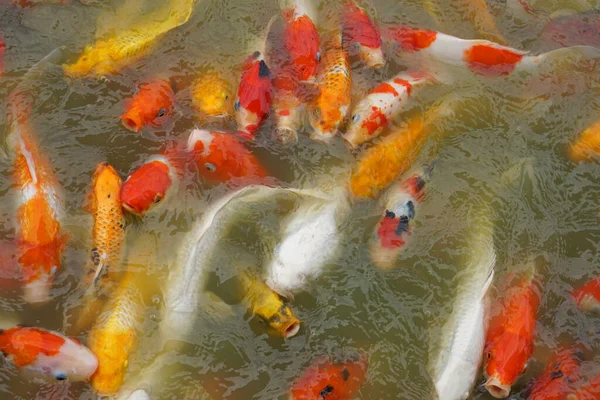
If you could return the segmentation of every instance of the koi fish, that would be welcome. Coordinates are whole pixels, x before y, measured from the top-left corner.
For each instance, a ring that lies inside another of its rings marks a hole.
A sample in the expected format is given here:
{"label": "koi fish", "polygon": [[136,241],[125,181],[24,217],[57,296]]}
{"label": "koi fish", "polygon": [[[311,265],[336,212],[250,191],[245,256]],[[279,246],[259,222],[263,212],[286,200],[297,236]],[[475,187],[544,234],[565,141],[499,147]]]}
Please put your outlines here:
{"label": "koi fish", "polygon": [[510,286],[502,292],[502,299],[498,308],[492,313],[487,334],[485,349],[485,372],[488,378],[485,384],[486,388],[491,395],[497,398],[504,398],[509,396],[512,386],[523,372],[532,353],[536,322],[536,315],[540,300],[540,295],[534,277],[535,272],[531,271],[529,275],[519,280],[515,286]]}
{"label": "koi fish", "polygon": [[128,103],[124,114],[120,118],[124,127],[130,131],[138,133],[146,125],[160,126],[165,118],[172,113],[175,100],[175,95],[169,83],[163,80],[152,80],[142,84],[133,97]]}
{"label": "koi fish", "polygon": [[483,221],[476,221],[470,241],[472,249],[457,290],[457,295],[454,302],[452,314],[442,328],[442,335],[439,341],[440,353],[433,357],[429,369],[437,394],[437,398],[449,400],[463,400],[467,398],[477,378],[482,359],[486,332],[486,298],[488,290],[493,280],[496,258],[493,240],[493,233]]}
{"label": "koi fish", "polygon": [[119,194],[121,187],[121,179],[116,171],[106,162],[98,165],[92,179],[91,206],[91,212],[94,218],[94,224],[92,234],[93,241],[91,253],[91,264],[87,267],[83,281],[84,287],[91,288],[97,287],[101,278],[111,274],[111,269],[120,266],[124,236],[124,227],[125,223],[120,201]]}
{"label": "koi fish", "polygon": [[223,132],[194,129],[191,133],[188,140],[188,151],[193,155],[199,174],[204,177],[210,180],[220,182],[228,182],[234,180],[238,181],[241,180],[245,183],[261,182],[267,177],[267,173],[258,160],[233,134]]}
{"label": "koi fish", "polygon": [[569,394],[566,398],[566,400],[595,400],[600,398],[600,375],[596,375],[595,377],[590,380],[590,382],[578,388],[576,392]]}
{"label": "koi fish", "polygon": [[351,100],[351,78],[349,65],[347,57],[342,47],[342,37],[341,32],[334,32],[333,36],[324,46],[325,51],[318,78],[319,95],[311,105],[309,116],[312,128],[311,139],[329,143],[337,133],[348,112]]}
{"label": "koi fish", "polygon": [[[351,48],[350,53],[357,53],[363,62],[370,68],[379,68],[386,64],[383,56],[381,35],[378,27],[369,17],[365,10],[357,5],[355,0],[346,0],[343,7],[342,16],[343,33],[344,43],[350,44]],[[356,50],[351,47],[356,45]]]}
{"label": "koi fish", "polygon": [[572,293],[573,298],[574,298],[579,309],[583,311],[596,313],[600,313],[600,278],[595,278],[587,283],[581,287],[576,289]]}
{"label": "koi fish", "polygon": [[232,115],[233,97],[231,83],[225,79],[221,74],[211,70],[204,73],[196,80],[192,83],[191,92],[193,105],[201,112],[210,117],[227,117]]}
{"label": "koi fish", "polygon": [[244,65],[243,71],[237,93],[237,98],[234,104],[236,119],[238,127],[238,134],[243,138],[253,140],[259,128],[266,119],[271,109],[273,86],[272,88],[271,72],[265,60],[266,52],[265,54],[266,41],[272,25],[277,17],[272,17],[266,28],[265,39],[260,50],[254,52],[247,60]]}
{"label": "koi fish", "polygon": [[578,162],[581,161],[587,161],[591,160],[600,153],[600,121],[597,121],[587,128],[584,131],[575,142],[570,145],[569,152],[570,158],[574,161]]}
{"label": "koi fish", "polygon": [[271,289],[285,297],[290,297],[304,287],[308,281],[317,277],[325,266],[337,255],[341,241],[339,228],[342,221],[348,213],[349,205],[344,193],[337,193],[333,197],[317,194],[311,196],[310,192],[303,196],[304,200],[295,212],[284,221],[282,225],[284,231],[280,243],[276,246],[273,257],[266,269],[266,283]]}
{"label": "koi fish", "polygon": [[252,278],[249,274],[242,272],[239,276],[246,294],[243,301],[249,309],[252,314],[258,316],[264,320],[274,332],[285,339],[290,338],[296,335],[300,329],[300,322],[294,315],[290,307],[285,303],[280,295],[274,292],[260,279]]}
{"label": "koi fish", "polygon": [[536,378],[529,397],[530,400],[563,400],[568,394],[573,393],[580,379],[580,368],[584,358],[582,350],[571,348],[559,351],[549,362],[540,377]]}
{"label": "koi fish", "polygon": [[426,182],[429,178],[434,165],[434,163],[421,174],[413,175],[401,184],[398,184],[387,191],[381,202],[385,211],[383,216],[379,221],[375,230],[371,244],[371,257],[374,264],[381,268],[391,268],[399,253],[405,245],[411,232],[412,222],[416,215],[416,207],[422,200],[424,196],[423,192]]}
{"label": "koi fish", "polygon": [[174,161],[170,158],[166,156],[156,156],[151,159],[133,172],[127,177],[121,188],[119,196],[123,209],[132,214],[142,216],[159,204],[163,204],[170,194],[176,192],[182,172]]}
{"label": "koi fish", "polygon": [[335,363],[326,358],[319,358],[310,366],[306,369],[303,373],[295,382],[291,390],[291,399],[296,400],[330,399],[343,400],[350,400],[354,399],[358,391],[366,378],[368,363],[367,355],[363,353],[357,361],[347,361],[343,363]]}
{"label": "koi fish", "polygon": [[301,81],[311,82],[315,80],[319,63],[321,59],[319,34],[307,8],[307,1],[293,0],[291,6],[289,0],[280,0],[280,6],[285,25],[283,36],[284,45],[289,55],[294,72],[296,77]]}
{"label": "koi fish", "polygon": [[25,327],[16,327],[10,329],[0,330],[0,350],[7,361],[19,368],[39,376],[59,381],[69,380],[75,382],[88,380],[96,370],[98,366],[98,361],[92,352],[75,339],[64,336],[60,333],[37,328]]}
{"label": "koi fish", "polygon": [[44,158],[35,141],[28,121],[32,99],[26,94],[13,91],[9,100],[11,108],[10,116],[11,122],[9,137],[9,144],[15,155],[14,164],[15,180],[20,192],[17,213],[18,224],[19,264],[24,285],[24,296],[26,301],[33,303],[48,301],[51,283],[59,268],[66,238],[61,232],[62,204],[57,180],[53,173],[48,160]]}
{"label": "koi fish", "polygon": [[415,76],[410,74],[402,73],[392,79],[377,86],[362,100],[355,107],[348,130],[343,136],[346,142],[353,148],[380,135],[390,124],[392,119],[404,110],[414,88],[431,82],[430,78],[423,76]]}
{"label": "koi fish", "polygon": [[273,82],[275,93],[273,104],[274,115],[276,120],[276,127],[274,131],[275,138],[281,143],[286,144],[297,141],[298,137],[298,131],[301,126],[301,119],[303,106],[300,91],[300,87],[298,79],[295,75],[292,64],[286,63],[280,66],[276,66],[276,73]]}
{"label": "koi fish", "polygon": [[0,76],[4,75],[4,56],[6,48],[6,47],[5,43],[1,34],[0,35]]}

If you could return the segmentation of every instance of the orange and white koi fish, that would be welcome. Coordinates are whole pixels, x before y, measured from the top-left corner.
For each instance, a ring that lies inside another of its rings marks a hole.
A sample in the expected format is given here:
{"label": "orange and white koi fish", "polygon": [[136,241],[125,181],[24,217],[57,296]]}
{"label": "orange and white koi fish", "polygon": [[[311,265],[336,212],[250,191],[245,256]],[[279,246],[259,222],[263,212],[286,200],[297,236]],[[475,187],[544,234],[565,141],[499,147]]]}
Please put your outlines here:
{"label": "orange and white koi fish", "polygon": [[342,47],[342,33],[336,30],[332,35],[331,39],[325,42],[323,60],[321,64],[318,81],[319,93],[317,97],[311,105],[309,116],[312,128],[311,139],[329,143],[338,132],[348,112],[351,100],[351,75],[347,56]]}
{"label": "orange and white koi fish", "polygon": [[575,300],[577,305],[580,310],[600,314],[600,278],[595,278],[584,285],[576,289],[572,293],[572,295]]}
{"label": "orange and white koi fish", "polygon": [[580,369],[584,356],[581,350],[574,348],[569,348],[560,351],[548,362],[541,376],[536,379],[534,383],[528,399],[531,400],[564,400],[566,396],[574,392],[580,380]]}
{"label": "orange and white koi fish", "polygon": [[380,135],[390,124],[397,115],[404,110],[414,88],[431,82],[432,78],[425,76],[414,75],[405,73],[401,73],[392,79],[377,86],[362,100],[357,104],[352,114],[350,125],[347,132],[343,136],[345,140],[351,147],[355,147]]}
{"label": "orange and white koi fish", "polygon": [[384,210],[384,215],[378,222],[371,245],[371,258],[375,265],[381,268],[388,268],[392,266],[400,252],[406,244],[411,232],[414,219],[416,215],[416,208],[423,198],[425,185],[431,174],[434,163],[421,174],[415,174],[402,183],[390,188],[382,198],[382,202]]}
{"label": "orange and white koi fish", "polygon": [[336,363],[326,358],[319,358],[312,365],[308,367],[294,384],[291,390],[291,394],[290,399],[297,400],[308,400],[325,399],[348,400],[354,399],[366,377],[368,363],[368,359],[367,355],[363,353],[357,361],[347,361],[343,363]]}
{"label": "orange and white koi fish", "polygon": [[188,141],[188,149],[195,161],[199,174],[209,180],[218,182],[239,183],[247,184],[264,182],[268,175],[266,171],[257,159],[235,135],[225,132],[194,129],[190,134]]}
{"label": "orange and white koi fish", "polygon": [[584,131],[575,142],[570,145],[569,152],[570,158],[574,161],[578,162],[581,161],[589,161],[600,154],[600,121],[596,121],[584,130]]}
{"label": "orange and white koi fish", "polygon": [[532,271],[529,275],[519,279],[517,283],[513,285],[514,279],[508,283],[507,288],[502,293],[502,299],[496,310],[492,313],[487,334],[484,358],[485,362],[485,373],[488,377],[485,386],[489,393],[496,398],[504,398],[509,396],[512,386],[525,369],[528,361],[532,354],[536,323],[537,310],[540,300],[540,294]]}
{"label": "orange and white koi fish", "polygon": [[58,381],[69,380],[75,382],[88,380],[96,370],[98,366],[98,361],[93,353],[78,341],[56,332],[37,328],[25,327],[16,327],[10,329],[0,330],[0,350],[8,362],[25,371],[31,372],[36,375]]}
{"label": "orange and white koi fish", "polygon": [[121,261],[124,236],[124,218],[119,195],[122,181],[119,175],[108,163],[104,162],[98,165],[92,180],[91,205],[91,210],[94,220],[92,235],[93,241],[91,253],[91,263],[86,269],[83,281],[84,286],[89,290],[99,286],[101,278],[109,277],[112,273],[111,268],[118,268]]}
{"label": "orange and white koi fish", "polygon": [[321,59],[320,44],[320,40],[318,32],[311,16],[311,12],[307,10],[308,6],[308,0],[279,0],[280,8],[285,22],[285,26],[283,35],[284,45],[289,55],[294,74],[296,75],[299,81],[306,81],[310,82],[315,80],[319,63]]}
{"label": "orange and white koi fish", "polygon": [[17,212],[18,224],[19,261],[24,287],[24,294],[26,301],[33,303],[48,301],[51,283],[59,268],[66,238],[61,232],[62,205],[59,193],[59,186],[48,161],[40,151],[28,121],[31,110],[32,98],[17,89],[9,95],[11,128],[9,135],[9,144],[15,155],[14,163],[15,179],[20,195]]}
{"label": "orange and white koi fish", "polygon": [[175,101],[175,95],[169,83],[163,80],[156,79],[145,83],[140,86],[136,93],[127,103],[125,112],[120,118],[124,127],[133,132],[140,132],[144,126],[149,125],[157,126],[161,125],[163,120],[171,114],[173,110]]}
{"label": "orange and white koi fish", "polygon": [[123,183],[119,196],[122,207],[131,214],[142,216],[159,205],[167,201],[171,194],[176,192],[183,173],[181,164],[177,162],[175,157],[170,157],[168,151],[167,154],[153,157],[144,164],[130,174]]}
{"label": "orange and white koi fish", "polygon": [[[379,68],[385,65],[385,61],[382,49],[382,42],[380,32],[377,26],[369,17],[365,10],[357,5],[355,0],[345,0],[342,13],[342,19],[344,43],[350,45],[350,54],[357,52],[362,61],[370,68]],[[356,45],[356,50],[352,47]]]}
{"label": "orange and white koi fish", "polygon": [[266,28],[265,38],[261,48],[253,53],[244,64],[243,71],[237,93],[237,98],[234,104],[237,126],[238,124],[238,134],[245,139],[254,139],[259,128],[266,119],[269,114],[271,107],[273,91],[271,72],[265,59],[266,55],[265,51],[267,38],[273,23],[276,17],[272,17]]}

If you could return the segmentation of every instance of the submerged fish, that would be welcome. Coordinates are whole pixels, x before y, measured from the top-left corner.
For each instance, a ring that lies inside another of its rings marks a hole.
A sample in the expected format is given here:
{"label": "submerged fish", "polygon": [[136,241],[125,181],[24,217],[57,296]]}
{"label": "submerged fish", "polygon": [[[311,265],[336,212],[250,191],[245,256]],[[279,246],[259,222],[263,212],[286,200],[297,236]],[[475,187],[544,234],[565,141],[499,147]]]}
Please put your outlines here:
{"label": "submerged fish", "polygon": [[578,14],[559,17],[551,19],[544,27],[539,36],[548,44],[552,44],[554,48],[581,45],[600,47],[600,16],[596,10],[595,11]]}
{"label": "submerged fish", "polygon": [[199,174],[212,181],[221,182],[243,183],[243,184],[263,182],[267,176],[267,172],[256,158],[235,135],[224,132],[195,129],[190,134],[188,141],[188,150],[194,158]]}
{"label": "submerged fish", "polygon": [[161,125],[164,119],[172,113],[175,100],[175,95],[170,85],[167,81],[156,79],[145,83],[141,85],[134,96],[127,103],[125,112],[121,117],[122,124],[127,129],[133,132],[140,132],[144,126],[150,125],[157,126]]}
{"label": "submerged fish", "polygon": [[588,383],[584,384],[577,389],[574,393],[570,394],[566,397],[566,400],[596,400],[600,398],[600,375],[595,375]]}
{"label": "submerged fish", "polygon": [[298,137],[298,131],[301,127],[302,121],[303,107],[300,90],[299,82],[291,70],[292,68],[291,64],[287,64],[276,69],[276,75],[273,80],[273,84],[275,89],[273,104],[273,109],[276,122],[276,127],[274,131],[275,138],[281,143],[286,144],[297,141]]}
{"label": "submerged fish", "polygon": [[356,46],[358,55],[369,68],[381,68],[385,63],[383,52],[381,47],[382,43],[380,32],[378,27],[369,17],[363,8],[357,5],[356,0],[345,0],[342,13],[342,19],[344,43],[351,46],[350,52],[351,54],[355,52],[352,46]]}
{"label": "submerged fish", "polygon": [[227,80],[220,73],[211,70],[202,74],[192,83],[191,94],[193,105],[202,113],[210,117],[227,117],[232,115],[233,101],[233,91],[231,83]]}
{"label": "submerged fish", "polygon": [[37,328],[25,327],[17,327],[0,331],[0,350],[7,361],[19,368],[39,376],[58,381],[69,380],[75,382],[88,380],[97,369],[98,361],[92,352],[78,341],[56,332]]}
{"label": "submerged fish", "polygon": [[597,313],[595,314],[600,314],[600,278],[595,278],[584,285],[576,289],[571,293],[576,302],[579,309],[583,311]]}
{"label": "submerged fish", "polygon": [[423,192],[426,182],[430,176],[433,164],[422,173],[413,175],[402,183],[390,188],[382,198],[381,204],[384,214],[377,224],[371,244],[371,258],[374,264],[381,268],[390,268],[396,260],[398,255],[405,245],[411,233],[414,219],[416,215],[416,208],[423,198]]}
{"label": "submerged fish", "polygon": [[295,400],[310,400],[325,399],[348,400],[354,399],[358,391],[366,378],[368,363],[368,357],[364,352],[357,361],[352,361],[349,360],[343,363],[335,363],[326,358],[319,358],[312,365],[307,368],[299,378],[295,381],[291,391],[290,399]]}
{"label": "submerged fish", "polygon": [[238,275],[242,283],[242,287],[246,294],[243,300],[248,307],[251,313],[260,317],[268,324],[272,331],[285,339],[290,338],[296,335],[300,328],[300,321],[296,318],[291,309],[284,301],[280,295],[274,292],[260,279],[252,277],[245,271]]}
{"label": "submerged fish", "polygon": [[355,147],[380,135],[391,123],[394,118],[407,107],[407,103],[410,97],[412,92],[415,88],[431,82],[433,79],[423,75],[417,75],[408,73],[401,73],[388,81],[380,84],[370,91],[368,95],[357,104],[353,111],[350,124],[347,132],[343,135],[344,139],[351,147]]}
{"label": "submerged fish", "polygon": [[4,56],[6,48],[6,46],[1,33],[0,34],[0,76],[4,75],[5,70],[4,69]]}
{"label": "submerged fish", "polygon": [[83,280],[83,286],[89,290],[98,287],[101,278],[107,277],[113,273],[112,268],[118,268],[121,261],[124,236],[124,218],[119,197],[121,186],[121,178],[109,163],[105,162],[98,165],[92,179],[91,204],[91,212],[94,219],[94,224],[92,232],[92,238],[91,263],[86,268]]}
{"label": "submerged fish", "polygon": [[574,348],[570,348],[559,351],[548,363],[541,376],[535,379],[532,389],[528,398],[530,400],[565,400],[566,396],[574,392],[580,380],[580,369],[584,356],[581,350]]}
{"label": "submerged fish", "polygon": [[269,287],[279,294],[288,297],[299,291],[311,280],[317,277],[323,269],[338,254],[341,238],[340,226],[349,211],[349,203],[344,192],[339,191],[332,196],[308,193],[296,211],[283,222],[283,234],[280,243],[276,246],[273,257],[266,269],[266,281]]}
{"label": "submerged fish", "polygon": [[486,298],[488,290],[493,280],[496,258],[494,246],[492,229],[482,221],[473,221],[477,226],[473,227],[473,232],[470,239],[471,253],[466,268],[462,271],[462,275],[454,302],[452,313],[442,328],[439,344],[439,354],[434,355],[429,367],[431,377],[434,383],[437,394],[437,398],[447,400],[466,400],[477,378],[481,364],[486,334]]}
{"label": "submerged fish", "polygon": [[485,384],[486,388],[491,395],[497,398],[504,398],[509,396],[512,386],[523,372],[533,351],[537,309],[540,301],[540,294],[534,278],[535,269],[533,265],[527,276],[510,281],[501,295],[501,300],[496,310],[491,313],[485,348],[485,373],[488,378]]}
{"label": "submerged fish", "polygon": [[589,161],[600,154],[600,121],[597,121],[584,130],[584,131],[575,142],[570,145],[569,152],[570,158],[574,161]]}
{"label": "submerged fish", "polygon": [[309,117],[312,128],[311,139],[329,143],[338,132],[348,112],[351,100],[351,78],[350,69],[347,57],[342,47],[342,34],[338,31],[334,31],[330,39],[324,43],[324,56],[320,68],[318,79],[319,94],[310,107]]}

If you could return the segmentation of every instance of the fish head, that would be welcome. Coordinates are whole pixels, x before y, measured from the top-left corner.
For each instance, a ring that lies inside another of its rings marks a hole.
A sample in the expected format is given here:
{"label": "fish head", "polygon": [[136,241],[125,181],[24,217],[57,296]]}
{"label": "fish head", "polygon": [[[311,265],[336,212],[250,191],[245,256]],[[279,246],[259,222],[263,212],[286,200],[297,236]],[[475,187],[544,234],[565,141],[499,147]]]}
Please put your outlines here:
{"label": "fish head", "polygon": [[89,74],[96,65],[109,58],[107,49],[99,44],[93,47],[88,45],[78,59],[73,64],[63,65],[63,69],[66,75],[73,77],[82,77]]}
{"label": "fish head", "polygon": [[228,117],[232,114],[233,96],[232,89],[230,83],[218,74],[213,72],[209,72],[201,77],[193,84],[192,91],[192,101],[199,111],[211,117]]}
{"label": "fish head", "polygon": [[275,116],[277,121],[274,133],[275,138],[280,142],[284,144],[295,142],[298,140],[298,131],[301,125],[301,106],[300,99],[292,93],[288,92],[278,92],[278,94],[275,98],[274,103]]}
{"label": "fish head", "polygon": [[237,98],[234,104],[234,108],[239,131],[244,133],[245,138],[253,138],[259,126],[264,120],[268,114],[271,108],[273,87],[271,77],[271,73],[266,63],[263,59],[258,59],[251,62],[245,69],[238,88]]}
{"label": "fish head", "polygon": [[383,37],[392,41],[398,45],[401,51],[410,53],[419,51],[427,48],[437,39],[437,32],[410,27],[401,25],[397,25],[386,29],[382,33]]}
{"label": "fish head", "polygon": [[497,398],[506,398],[510,393],[512,384],[514,383],[523,371],[529,357],[529,351],[527,351],[527,343],[517,334],[506,331],[486,346],[485,359],[486,364],[485,369],[488,379],[485,384],[485,387],[490,394]]}
{"label": "fish head", "polygon": [[309,113],[309,118],[313,131],[311,134],[311,139],[329,143],[335,137],[347,111],[347,106],[342,106],[338,97],[325,94],[320,96],[313,105]]}
{"label": "fish head", "polygon": [[355,108],[350,119],[348,130],[344,135],[344,139],[352,149],[353,148],[378,135],[384,128],[388,126],[388,120],[387,118],[380,108],[370,104],[369,102],[363,101],[358,104]]}
{"label": "fish head", "polygon": [[140,132],[143,127],[150,124],[156,126],[161,125],[165,118],[170,115],[173,109],[175,96],[173,90],[168,82],[161,80],[155,80],[150,82],[143,84],[130,102],[121,118],[124,127],[129,130],[135,132]]}
{"label": "fish head", "polygon": [[273,292],[265,285],[264,290],[269,291],[268,294],[261,296],[260,304],[255,304],[255,309],[272,329],[280,336],[286,339],[294,336],[300,331],[300,322],[295,316],[290,307],[284,303],[282,298],[277,294]]}
{"label": "fish head", "polygon": [[99,199],[109,199],[115,194],[120,192],[122,181],[119,175],[108,162],[102,162],[97,167],[92,178],[92,187],[93,189],[91,198],[92,212],[95,212]]}
{"label": "fish head", "polygon": [[581,287],[576,289],[571,292],[572,296],[575,300],[577,305],[580,310],[600,314],[600,278],[596,278],[587,283]]}
{"label": "fish head", "polygon": [[415,174],[406,180],[402,185],[402,189],[403,191],[419,201],[422,200],[424,187],[425,189],[426,182],[423,176],[418,174]]}
{"label": "fish head", "polygon": [[378,47],[374,48],[363,45],[359,45],[358,50],[360,58],[365,64],[368,68],[382,68],[385,64],[385,60],[382,48]]}
{"label": "fish head", "polygon": [[585,129],[578,139],[569,147],[569,155],[571,159],[576,162],[591,160],[600,153],[600,121],[597,121]]}
{"label": "fish head", "polygon": [[98,360],[98,367],[91,379],[91,384],[95,392],[101,396],[110,396],[116,394],[122,386],[128,366],[128,362],[129,352],[134,343],[134,332],[130,330],[120,331],[114,331],[109,330],[93,332],[93,339],[88,341],[90,345],[90,349],[94,352]]}
{"label": "fish head", "polygon": [[177,177],[169,161],[161,157],[143,165],[132,173],[129,176],[122,185],[120,193],[120,200],[123,208],[133,214],[142,215],[149,211],[158,204],[162,202],[165,198],[173,189],[174,183]]}
{"label": "fish head", "polygon": [[54,356],[39,357],[37,362],[50,368],[53,378],[57,381],[68,380],[74,382],[81,382],[89,380],[96,371],[98,367],[98,361],[95,355],[86,347],[74,339],[68,337],[59,350]]}
{"label": "fish head", "polygon": [[317,30],[313,22],[307,15],[304,14],[299,16],[286,26],[284,33],[284,44],[289,54],[297,76],[300,81],[311,82],[315,81],[319,64],[321,60],[320,41]]}

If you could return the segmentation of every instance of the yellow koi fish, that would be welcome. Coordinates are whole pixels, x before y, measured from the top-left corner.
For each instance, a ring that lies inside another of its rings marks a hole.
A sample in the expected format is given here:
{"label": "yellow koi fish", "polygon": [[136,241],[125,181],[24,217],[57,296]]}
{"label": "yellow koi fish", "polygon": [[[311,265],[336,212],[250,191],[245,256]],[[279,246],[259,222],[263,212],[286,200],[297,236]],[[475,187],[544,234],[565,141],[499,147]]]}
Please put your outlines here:
{"label": "yellow koi fish", "polygon": [[209,70],[204,73],[197,79],[193,83],[191,89],[191,95],[193,104],[197,110],[209,117],[227,117],[232,115],[233,107],[233,89],[231,83],[224,78],[221,74],[213,70]]}
{"label": "yellow koi fish", "polygon": [[597,121],[585,129],[578,139],[570,146],[569,151],[570,158],[574,161],[578,161],[591,160],[594,156],[598,156],[600,153],[600,121]]}

